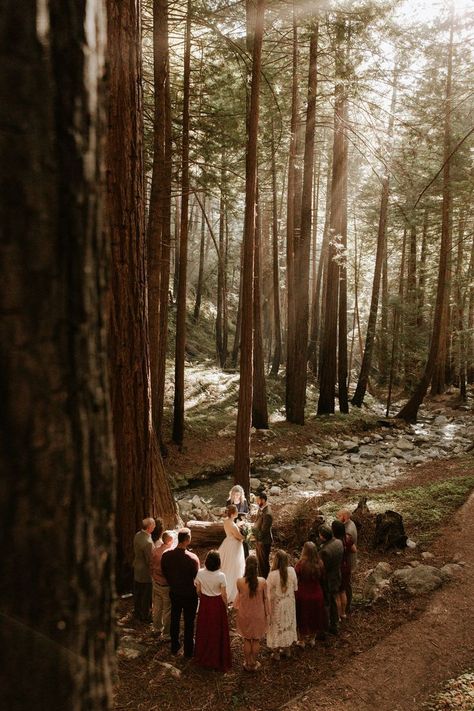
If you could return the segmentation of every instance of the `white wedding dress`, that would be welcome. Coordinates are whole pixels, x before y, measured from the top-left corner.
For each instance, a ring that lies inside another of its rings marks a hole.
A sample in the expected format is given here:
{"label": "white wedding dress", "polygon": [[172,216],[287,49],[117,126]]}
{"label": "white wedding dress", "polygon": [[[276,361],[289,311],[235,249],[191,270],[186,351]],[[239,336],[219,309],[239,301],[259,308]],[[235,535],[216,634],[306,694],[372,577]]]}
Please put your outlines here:
{"label": "white wedding dress", "polygon": [[227,518],[224,522],[224,528],[226,537],[218,549],[221,560],[221,569],[224,573],[226,577],[226,586],[228,602],[233,602],[237,594],[237,590],[236,583],[237,579],[243,577],[245,569],[245,558],[242,540],[238,540],[237,536],[241,535],[238,527],[231,519]]}

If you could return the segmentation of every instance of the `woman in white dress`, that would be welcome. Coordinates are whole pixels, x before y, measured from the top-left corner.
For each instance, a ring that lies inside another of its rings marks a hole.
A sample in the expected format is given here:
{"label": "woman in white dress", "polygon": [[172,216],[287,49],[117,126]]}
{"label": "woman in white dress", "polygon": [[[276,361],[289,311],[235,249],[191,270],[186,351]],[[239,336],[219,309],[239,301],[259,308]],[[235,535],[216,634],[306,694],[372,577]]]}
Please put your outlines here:
{"label": "woman in white dress", "polygon": [[224,522],[224,528],[226,537],[219,548],[219,552],[221,560],[221,570],[225,574],[227,585],[227,596],[228,602],[232,603],[237,595],[236,580],[244,576],[245,564],[245,559],[243,545],[244,538],[235,522],[238,515],[237,507],[234,505],[229,505],[226,510],[227,517]]}
{"label": "woman in white dress", "polygon": [[273,559],[272,569],[267,578],[267,591],[270,603],[270,620],[267,632],[267,645],[272,651],[272,659],[280,659],[280,652],[290,657],[290,647],[297,639],[295,592],[298,588],[297,576],[294,568],[288,565],[288,555],[282,550],[277,550]]}

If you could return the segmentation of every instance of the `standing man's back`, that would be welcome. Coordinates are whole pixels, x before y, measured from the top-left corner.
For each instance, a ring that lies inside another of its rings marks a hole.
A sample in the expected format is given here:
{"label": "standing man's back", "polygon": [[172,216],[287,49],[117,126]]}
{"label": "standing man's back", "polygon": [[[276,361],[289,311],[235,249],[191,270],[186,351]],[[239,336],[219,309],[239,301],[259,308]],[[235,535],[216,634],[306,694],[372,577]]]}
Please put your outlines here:
{"label": "standing man's back", "polygon": [[151,622],[152,588],[152,581],[150,569],[150,565],[153,546],[151,534],[155,527],[155,520],[152,518],[145,518],[142,523],[142,529],[134,535],[134,560],[133,564],[134,574],[134,614],[137,619],[143,622]]}

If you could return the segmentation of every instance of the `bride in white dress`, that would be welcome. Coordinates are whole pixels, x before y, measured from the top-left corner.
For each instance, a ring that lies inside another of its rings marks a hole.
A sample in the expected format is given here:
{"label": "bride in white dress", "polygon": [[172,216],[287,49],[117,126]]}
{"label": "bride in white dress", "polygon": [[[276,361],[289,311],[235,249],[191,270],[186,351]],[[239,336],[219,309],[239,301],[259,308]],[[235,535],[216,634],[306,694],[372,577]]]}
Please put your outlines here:
{"label": "bride in white dress", "polygon": [[244,538],[235,522],[238,515],[237,507],[234,505],[229,505],[226,510],[227,516],[224,522],[224,528],[226,537],[219,548],[219,552],[221,560],[221,570],[225,573],[226,579],[227,597],[229,602],[233,602],[237,594],[237,590],[236,583],[237,579],[243,577],[245,569],[245,559],[243,545]]}

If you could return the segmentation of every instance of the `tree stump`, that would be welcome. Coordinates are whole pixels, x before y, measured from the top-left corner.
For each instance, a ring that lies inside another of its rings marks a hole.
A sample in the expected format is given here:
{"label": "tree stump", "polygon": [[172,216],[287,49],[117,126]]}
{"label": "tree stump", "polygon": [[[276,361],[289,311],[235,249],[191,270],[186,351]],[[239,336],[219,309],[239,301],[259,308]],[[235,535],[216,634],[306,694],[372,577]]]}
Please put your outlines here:
{"label": "tree stump", "polygon": [[212,522],[204,521],[191,520],[186,523],[191,532],[191,541],[192,545],[205,547],[212,546],[219,546],[225,537],[224,525],[223,521]]}
{"label": "tree stump", "polygon": [[402,516],[394,511],[388,510],[381,514],[377,514],[373,542],[373,547],[378,547],[382,546],[386,550],[394,547],[401,548],[406,547],[407,537],[405,533]]}

